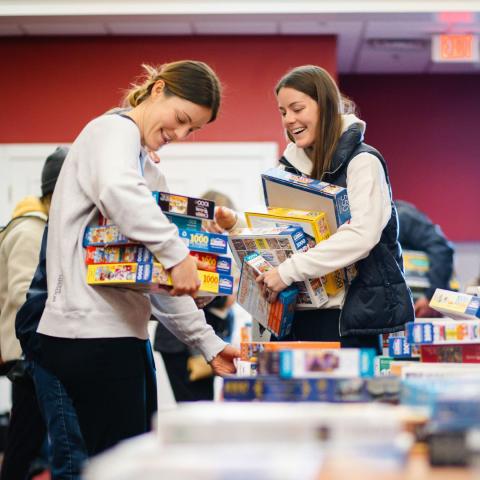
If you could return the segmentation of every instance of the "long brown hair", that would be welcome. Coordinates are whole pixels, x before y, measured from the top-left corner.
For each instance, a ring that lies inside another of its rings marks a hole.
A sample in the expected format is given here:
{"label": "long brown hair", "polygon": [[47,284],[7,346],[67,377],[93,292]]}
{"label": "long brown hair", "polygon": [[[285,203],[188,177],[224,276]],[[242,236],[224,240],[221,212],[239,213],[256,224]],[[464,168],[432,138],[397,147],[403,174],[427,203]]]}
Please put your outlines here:
{"label": "long brown hair", "polygon": [[[319,119],[315,136],[315,141],[308,155],[313,162],[312,177],[321,180],[324,174],[330,170],[332,159],[342,131],[342,120],[341,115],[349,101],[342,96],[334,80],[326,70],[320,67],[312,65],[306,65],[294,68],[281,78],[275,88],[276,96],[281,89],[286,87],[295,89],[307,95],[317,102],[319,109]],[[288,137],[294,142],[292,135],[287,132]],[[354,103],[349,102],[351,109]]]}
{"label": "long brown hair", "polygon": [[164,64],[159,67],[155,67],[144,64],[142,66],[145,71],[145,77],[142,83],[138,84],[132,84],[132,88],[126,93],[125,97],[124,104],[135,107],[150,97],[152,89],[155,83],[160,80],[164,80],[165,86],[163,91],[166,96],[174,95],[191,102],[208,108],[213,112],[209,121],[210,123],[216,119],[220,105],[221,95],[221,84],[215,72],[206,64],[202,62],[190,60],[185,60]]}

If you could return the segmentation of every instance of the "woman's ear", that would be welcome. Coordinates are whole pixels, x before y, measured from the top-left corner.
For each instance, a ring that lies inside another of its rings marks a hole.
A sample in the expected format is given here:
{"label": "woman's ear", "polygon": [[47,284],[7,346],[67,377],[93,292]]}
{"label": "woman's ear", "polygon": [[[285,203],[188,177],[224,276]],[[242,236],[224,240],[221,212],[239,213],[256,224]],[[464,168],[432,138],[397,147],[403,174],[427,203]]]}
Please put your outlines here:
{"label": "woman's ear", "polygon": [[151,92],[151,96],[154,97],[155,97],[162,93],[165,87],[165,83],[164,80],[160,79],[161,80],[156,81],[153,86]]}

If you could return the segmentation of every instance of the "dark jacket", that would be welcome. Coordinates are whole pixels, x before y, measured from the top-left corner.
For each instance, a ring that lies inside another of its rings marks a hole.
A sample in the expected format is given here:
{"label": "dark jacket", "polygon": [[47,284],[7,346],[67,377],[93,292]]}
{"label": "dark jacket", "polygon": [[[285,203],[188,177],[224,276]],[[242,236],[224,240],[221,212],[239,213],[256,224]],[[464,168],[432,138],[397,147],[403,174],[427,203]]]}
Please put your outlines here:
{"label": "dark jacket", "polygon": [[39,342],[39,338],[36,332],[39,322],[44,310],[47,297],[46,252],[48,230],[48,226],[46,226],[43,234],[38,265],[26,296],[26,301],[17,313],[15,323],[16,335],[20,342],[25,358],[38,361],[40,348]]}
{"label": "dark jacket", "polygon": [[[390,333],[403,330],[405,323],[415,319],[411,293],[405,282],[403,271],[403,264],[400,246],[398,242],[398,225],[396,209],[392,200],[392,216],[383,231],[379,243],[373,248],[368,256],[357,263],[358,274],[348,288],[340,317],[340,336],[359,335],[370,335],[382,333]],[[363,132],[359,125],[354,124],[342,135],[332,161],[330,172],[326,172],[322,180],[339,186],[346,187],[347,168],[351,160],[361,153],[367,152],[377,157],[380,161],[384,170],[387,183],[390,188],[390,182],[386,165],[382,156],[376,149],[363,143]],[[286,166],[288,170],[298,174],[298,171],[289,169],[288,161],[283,157],[280,162]]]}
{"label": "dark jacket", "polygon": [[403,249],[408,250],[419,250],[425,252],[429,259],[430,266],[427,276],[431,286],[425,292],[426,297],[430,299],[437,288],[448,289],[450,280],[453,272],[453,257],[454,251],[453,247],[443,233],[439,226],[434,224],[430,219],[413,205],[405,201],[397,200],[395,202],[397,208],[399,221],[399,241]]}

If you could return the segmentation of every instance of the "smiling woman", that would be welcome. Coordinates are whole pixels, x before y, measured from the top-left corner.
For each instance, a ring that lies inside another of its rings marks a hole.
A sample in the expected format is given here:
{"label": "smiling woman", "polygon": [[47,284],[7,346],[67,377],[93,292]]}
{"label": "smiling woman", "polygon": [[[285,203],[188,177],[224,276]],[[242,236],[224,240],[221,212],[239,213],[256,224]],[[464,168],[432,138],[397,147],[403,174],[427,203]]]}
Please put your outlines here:
{"label": "smiling woman", "polygon": [[293,69],[280,79],[275,89],[283,126],[291,141],[280,160],[281,167],[298,175],[304,175],[347,188],[351,217],[349,222],[340,226],[335,233],[306,252],[296,253],[276,267],[258,278],[272,291],[278,293],[294,282],[312,278],[321,278],[334,271],[356,263],[358,274],[336,294],[330,295],[327,302],[319,309],[295,311],[291,335],[294,340],[340,341],[343,347],[369,347],[381,352],[379,334],[400,331],[405,323],[414,319],[412,299],[402,273],[402,261],[398,240],[397,212],[393,202],[387,166],[380,152],[363,142],[366,124],[350,112],[353,104],[342,96],[333,79],[325,69],[314,65],[305,65]]}
{"label": "smiling woman", "polygon": [[[334,80],[325,69],[314,65],[303,65],[290,70],[278,83],[275,90],[283,127],[291,141],[279,161],[279,167],[291,173],[321,180],[347,189],[351,218],[327,239],[320,242],[308,251],[296,253],[256,279],[270,292],[269,299],[274,300],[277,294],[293,283],[322,277],[355,264],[358,273],[355,278],[346,278],[336,293],[330,293],[327,301],[319,309],[296,310],[289,340],[316,341],[339,341],[343,347],[369,347],[381,352],[379,334],[396,332],[403,329],[405,323],[414,319],[414,314],[411,295],[402,273],[402,261],[398,238],[397,212],[393,202],[387,165],[379,151],[363,142],[367,124],[351,113],[353,103],[342,96]],[[239,224],[233,211],[223,208],[215,213],[217,229],[230,229]],[[293,208],[292,201],[287,195],[281,207]],[[321,210],[321,204],[309,207],[313,210]]]}
{"label": "smiling woman", "polygon": [[[144,83],[134,86],[126,96],[129,109],[115,110],[94,119],[84,127],[72,145],[56,187],[50,211],[47,256],[48,299],[39,326],[42,366],[59,378],[73,402],[89,455],[94,455],[124,439],[149,430],[151,414],[156,405],[156,391],[152,382],[151,355],[147,326],[151,315],[151,301],[155,303],[164,323],[184,342],[200,350],[215,372],[221,374],[234,372],[233,358],[238,352],[216,336],[192,298],[200,286],[196,263],[179,237],[177,228],[169,222],[154,200],[151,191],[167,191],[165,177],[149,155],[149,150],[156,150],[166,143],[184,139],[191,132],[216,119],[220,103],[220,83],[214,72],[204,63],[188,60],[164,65],[158,69],[146,67],[147,77]],[[125,236],[146,246],[171,274],[173,286],[171,297],[151,298],[136,290],[95,287],[87,284],[82,244],[85,228],[98,222],[99,213],[113,222]],[[49,432],[49,437],[54,445],[64,441]]]}

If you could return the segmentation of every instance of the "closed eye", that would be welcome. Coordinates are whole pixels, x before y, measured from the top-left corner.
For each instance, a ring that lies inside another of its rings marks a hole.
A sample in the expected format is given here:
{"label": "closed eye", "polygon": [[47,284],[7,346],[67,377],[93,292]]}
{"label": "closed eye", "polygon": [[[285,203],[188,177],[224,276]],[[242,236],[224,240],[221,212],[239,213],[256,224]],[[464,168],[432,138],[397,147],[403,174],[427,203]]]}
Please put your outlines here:
{"label": "closed eye", "polygon": [[187,119],[182,117],[180,117],[177,113],[176,118],[177,122],[182,125],[187,123]]}

